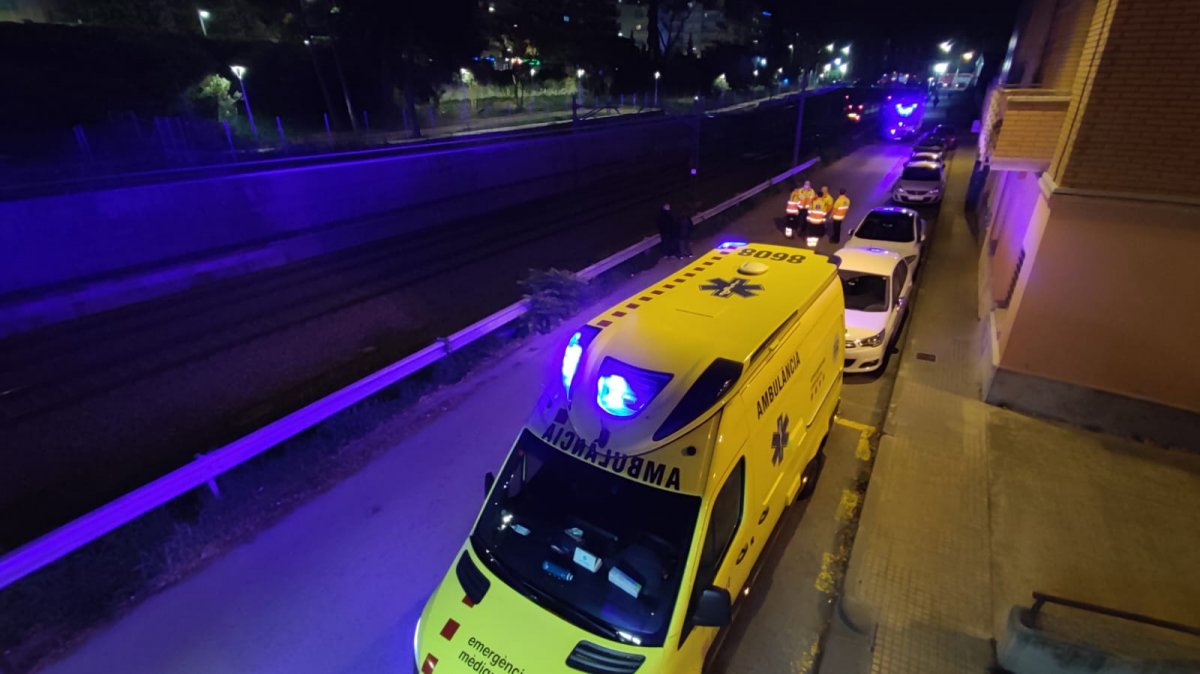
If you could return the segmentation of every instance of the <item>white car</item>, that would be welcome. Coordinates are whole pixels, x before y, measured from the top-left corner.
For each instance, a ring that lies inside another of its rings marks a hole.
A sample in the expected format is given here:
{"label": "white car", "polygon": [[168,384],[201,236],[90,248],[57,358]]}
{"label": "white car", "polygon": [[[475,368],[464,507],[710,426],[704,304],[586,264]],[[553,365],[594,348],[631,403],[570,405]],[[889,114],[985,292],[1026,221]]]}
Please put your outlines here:
{"label": "white car", "polygon": [[939,162],[907,162],[903,168],[901,175],[894,188],[892,197],[895,202],[910,204],[935,204],[941,201],[946,182],[945,167]]}
{"label": "white car", "polygon": [[849,373],[871,372],[882,366],[889,346],[895,337],[908,302],[912,286],[908,265],[897,253],[876,247],[866,248],[844,248],[837,253],[839,274],[842,283],[846,307],[845,320],[846,326],[844,372]]}
{"label": "white car", "polygon": [[932,162],[945,165],[945,156],[943,152],[933,151],[917,151],[912,154],[908,161],[911,162]]}
{"label": "white car", "polygon": [[859,225],[850,230],[845,247],[869,248],[876,247],[896,252],[903,258],[913,275],[920,263],[923,245],[926,238],[925,221],[915,210],[901,207],[882,207],[873,209],[867,213]]}

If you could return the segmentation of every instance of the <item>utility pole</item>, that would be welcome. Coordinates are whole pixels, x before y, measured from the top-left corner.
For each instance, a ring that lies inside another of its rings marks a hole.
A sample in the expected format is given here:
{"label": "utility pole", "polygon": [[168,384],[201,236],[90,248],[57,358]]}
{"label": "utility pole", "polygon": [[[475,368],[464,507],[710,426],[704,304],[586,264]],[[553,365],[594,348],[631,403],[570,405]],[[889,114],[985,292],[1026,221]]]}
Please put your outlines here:
{"label": "utility pole", "polygon": [[802,129],[802,125],[805,107],[806,92],[808,83],[808,73],[802,69],[800,73],[801,81],[801,87],[798,98],[797,107],[797,114],[791,164],[793,167],[799,164],[799,156],[801,143]]}

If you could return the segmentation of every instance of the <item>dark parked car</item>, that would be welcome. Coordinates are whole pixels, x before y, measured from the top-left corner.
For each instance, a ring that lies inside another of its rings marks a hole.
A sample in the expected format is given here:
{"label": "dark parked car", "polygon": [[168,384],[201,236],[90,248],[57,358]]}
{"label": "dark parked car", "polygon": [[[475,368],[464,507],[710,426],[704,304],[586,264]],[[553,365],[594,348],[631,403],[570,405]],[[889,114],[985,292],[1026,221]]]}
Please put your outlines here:
{"label": "dark parked car", "polygon": [[949,125],[941,124],[934,127],[930,134],[942,137],[946,141],[948,149],[953,149],[957,147],[957,133],[955,127]]}

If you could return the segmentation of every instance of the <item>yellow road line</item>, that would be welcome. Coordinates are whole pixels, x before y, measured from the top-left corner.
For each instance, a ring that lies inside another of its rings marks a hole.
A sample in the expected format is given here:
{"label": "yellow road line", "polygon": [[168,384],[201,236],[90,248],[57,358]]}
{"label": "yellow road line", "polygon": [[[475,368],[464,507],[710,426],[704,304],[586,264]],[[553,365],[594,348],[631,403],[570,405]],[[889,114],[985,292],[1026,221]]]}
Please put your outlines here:
{"label": "yellow road line", "polygon": [[859,432],[859,438],[856,445],[855,452],[856,456],[859,460],[866,461],[870,460],[871,456],[870,438],[876,431],[876,427],[839,417],[835,417],[835,423]]}

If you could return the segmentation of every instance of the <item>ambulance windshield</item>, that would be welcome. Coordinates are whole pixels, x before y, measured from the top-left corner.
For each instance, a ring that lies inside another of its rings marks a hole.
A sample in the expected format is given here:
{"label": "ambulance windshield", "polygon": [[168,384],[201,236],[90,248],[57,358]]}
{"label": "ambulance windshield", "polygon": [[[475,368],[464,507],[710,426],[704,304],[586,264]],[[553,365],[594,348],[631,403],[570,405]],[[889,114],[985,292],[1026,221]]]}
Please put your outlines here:
{"label": "ambulance windshield", "polygon": [[471,540],[476,553],[496,575],[546,609],[592,633],[617,641],[647,646],[663,644],[680,585],[700,505],[700,497],[655,488],[590,465],[552,447],[526,429],[497,479]]}

